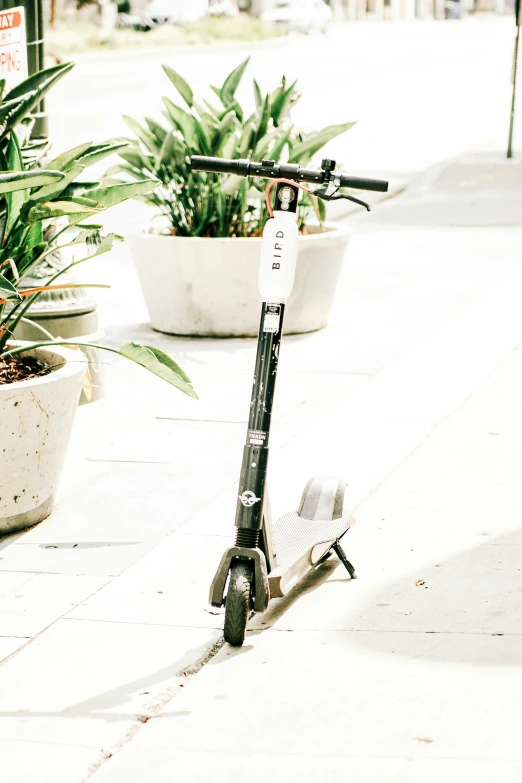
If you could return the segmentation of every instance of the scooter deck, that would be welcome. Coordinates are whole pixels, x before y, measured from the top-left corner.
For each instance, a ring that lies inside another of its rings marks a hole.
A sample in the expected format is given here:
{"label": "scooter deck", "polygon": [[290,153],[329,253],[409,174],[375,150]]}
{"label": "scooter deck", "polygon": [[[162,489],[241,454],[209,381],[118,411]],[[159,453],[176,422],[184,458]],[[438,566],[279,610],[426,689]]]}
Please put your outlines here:
{"label": "scooter deck", "polygon": [[274,545],[277,565],[269,574],[270,597],[281,597],[287,593],[310,571],[316,566],[319,561],[332,547],[334,542],[347,532],[353,520],[348,515],[332,520],[312,520],[303,518],[295,511],[288,513],[275,522],[273,529]]}

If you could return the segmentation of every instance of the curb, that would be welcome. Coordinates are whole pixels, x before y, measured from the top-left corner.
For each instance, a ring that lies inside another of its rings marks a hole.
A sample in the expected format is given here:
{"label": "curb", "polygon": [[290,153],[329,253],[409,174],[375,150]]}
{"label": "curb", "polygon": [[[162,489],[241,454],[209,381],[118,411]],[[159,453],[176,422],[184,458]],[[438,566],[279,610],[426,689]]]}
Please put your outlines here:
{"label": "curb", "polygon": [[195,53],[209,49],[216,51],[238,51],[268,48],[278,44],[280,49],[288,43],[288,35],[254,41],[216,40],[210,42],[192,45],[186,44],[177,46],[168,43],[147,47],[125,47],[113,49],[100,49],[82,52],[77,54],[65,53],[58,58],[52,54],[52,42],[48,42],[47,47],[46,59],[56,60],[60,62],[66,62],[73,58],[75,62],[87,61],[95,59],[112,59],[116,57],[120,59],[139,56],[152,57],[158,58],[158,51],[164,51],[169,59],[178,54]]}

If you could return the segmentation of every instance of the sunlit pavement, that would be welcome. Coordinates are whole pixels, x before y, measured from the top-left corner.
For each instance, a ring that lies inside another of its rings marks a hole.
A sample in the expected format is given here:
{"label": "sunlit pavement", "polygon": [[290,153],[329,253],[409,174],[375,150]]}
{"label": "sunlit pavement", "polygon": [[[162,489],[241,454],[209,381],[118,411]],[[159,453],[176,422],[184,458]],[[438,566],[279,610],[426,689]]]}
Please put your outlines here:
{"label": "sunlit pavement", "polygon": [[[291,79],[298,78],[302,96],[295,115],[305,127],[356,120],[359,124],[331,146],[329,152],[344,162],[346,168],[391,176],[419,171],[445,158],[475,148],[503,149],[506,144],[509,114],[511,66],[515,26],[511,18],[472,18],[453,22],[356,23],[336,25],[328,36],[298,36],[255,44],[185,49],[177,53],[164,49],[148,52],[114,52],[79,56],[76,69],[55,88],[49,101],[55,147],[61,149],[90,138],[99,139],[129,131],[121,119],[123,113],[137,118],[161,114],[160,96],[175,92],[160,66],[164,61],[180,71],[196,92],[212,98],[208,84],[220,84],[233,67],[250,54],[251,62],[238,95],[253,104],[251,81],[255,77],[265,89],[274,88],[283,72]],[[517,137],[522,147],[522,120]]]}
{"label": "sunlit pavement", "polygon": [[[501,149],[506,130],[511,25],[494,20],[461,23],[346,27],[326,39],[297,39],[277,50],[284,65],[292,52],[316,46],[326,51],[343,40],[344,77],[327,81],[321,57],[307,59],[302,82],[315,85],[316,97],[302,102],[303,118],[332,122],[358,115],[362,123],[342,145],[343,159],[356,158],[358,170],[407,176],[447,156],[474,148],[482,151],[428,170],[405,194],[351,220],[356,228],[328,329],[283,341],[271,461],[271,494],[275,515],[295,507],[308,477],[329,470],[345,476],[358,523],[345,542],[360,578],[351,583],[334,559],[289,600],[274,602],[269,613],[253,622],[244,648],[236,653],[226,646],[212,659],[223,618],[206,611],[207,588],[221,554],[230,540],[254,351],[252,340],[191,340],[152,333],[127,247],[88,263],[81,277],[113,284],[100,298],[100,323],[114,345],[135,337],[174,354],[193,379],[202,401],[195,404],[125,363],[107,367],[107,397],[78,411],[56,511],[37,528],[0,543],[0,743],[3,778],[10,783],[81,783],[91,777],[95,783],[229,782],[237,774],[256,781],[390,780],[396,783],[486,783],[494,774],[504,783],[519,783],[522,771],[517,707],[520,690],[520,568],[522,323],[520,318],[521,258],[520,163],[508,164],[490,151]],[[54,101],[56,126],[65,145],[118,132],[119,113],[152,112],[158,101],[150,86],[163,56],[126,55],[134,77],[124,76],[124,60],[114,55],[80,60],[76,89],[63,82]],[[198,50],[170,59],[186,76],[192,62],[195,84],[224,75],[244,53]],[[253,51],[252,75],[266,61],[267,79],[280,72],[271,45]],[[131,205],[116,215],[129,225],[144,216],[143,207]],[[341,87],[350,93],[354,114],[332,98]],[[95,92],[111,113],[86,111]],[[385,52],[394,65],[378,65]],[[310,100],[322,103],[321,117]]]}

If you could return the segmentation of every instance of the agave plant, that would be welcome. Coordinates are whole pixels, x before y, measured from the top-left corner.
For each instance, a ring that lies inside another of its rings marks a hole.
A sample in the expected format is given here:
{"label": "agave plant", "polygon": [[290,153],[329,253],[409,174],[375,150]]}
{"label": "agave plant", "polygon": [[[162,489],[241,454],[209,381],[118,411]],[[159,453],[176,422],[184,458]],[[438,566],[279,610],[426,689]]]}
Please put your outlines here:
{"label": "agave plant", "polygon": [[[104,186],[96,182],[86,182],[79,179],[87,167],[98,162],[122,147],[121,143],[108,142],[100,145],[82,144],[54,158],[43,168],[27,169],[17,135],[11,129],[5,150],[4,172],[0,174],[0,194],[4,200],[0,210],[0,363],[34,348],[59,344],[70,345],[72,340],[56,340],[38,324],[30,322],[45,335],[42,341],[13,346],[8,343],[21,319],[27,319],[28,310],[42,292],[67,287],[103,287],[78,283],[60,283],[60,276],[85,260],[109,251],[121,237],[112,233],[104,233],[101,224],[90,222],[103,211],[130,198],[151,192],[156,183],[149,178],[125,184]],[[152,347],[129,342],[117,350],[97,344],[93,347],[118,353],[138,363],[192,397],[197,396],[187,375],[169,356]],[[66,247],[79,248],[80,254],[39,287],[29,288],[23,283],[35,266]]]}
{"label": "agave plant", "polygon": [[[124,118],[134,135],[126,148],[119,151],[122,164],[112,169],[110,175],[120,174],[137,181],[146,176],[158,178],[160,185],[142,198],[168,218],[172,234],[182,236],[220,237],[255,236],[261,232],[267,216],[262,195],[262,186],[244,178],[190,171],[190,155],[199,155],[238,158],[285,160],[305,167],[326,143],[352,127],[353,122],[329,126],[318,131],[304,132],[293,123],[289,112],[299,98],[296,82],[289,84],[284,76],[274,92],[263,94],[257,82],[253,82],[255,110],[248,115],[236,97],[236,92],[248,63],[248,59],[231,72],[220,88],[212,87],[219,105],[196,100],[189,84],[173,69],[164,65],[164,70],[183,101],[183,107],[168,97],[163,98],[166,126],[148,117],[144,125],[129,116]],[[299,217],[300,228],[304,228],[312,209],[321,223],[325,216],[323,203],[307,195],[303,200]]]}
{"label": "agave plant", "polygon": [[[26,169],[34,167],[50,147],[46,139],[31,139],[31,132],[34,125],[34,120],[31,113],[38,105],[49,90],[74,67],[73,62],[57,65],[34,74],[16,86],[4,96],[5,80],[0,79],[0,169],[5,173],[8,169],[8,149],[11,132],[15,130],[21,148],[23,161]],[[0,210],[5,211],[5,199],[3,193],[0,193]]]}

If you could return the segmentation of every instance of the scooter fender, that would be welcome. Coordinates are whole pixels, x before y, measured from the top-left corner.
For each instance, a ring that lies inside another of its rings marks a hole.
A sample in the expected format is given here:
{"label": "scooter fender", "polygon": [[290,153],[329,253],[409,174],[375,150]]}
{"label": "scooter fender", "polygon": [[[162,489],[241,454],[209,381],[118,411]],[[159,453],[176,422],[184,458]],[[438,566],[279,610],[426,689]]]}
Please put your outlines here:
{"label": "scooter fender", "polygon": [[266,611],[270,597],[266,559],[264,553],[258,548],[246,548],[234,546],[230,548],[224,553],[211,585],[209,599],[210,605],[218,607],[223,607],[225,584],[234,559],[248,559],[254,561],[254,612],[259,613]]}

